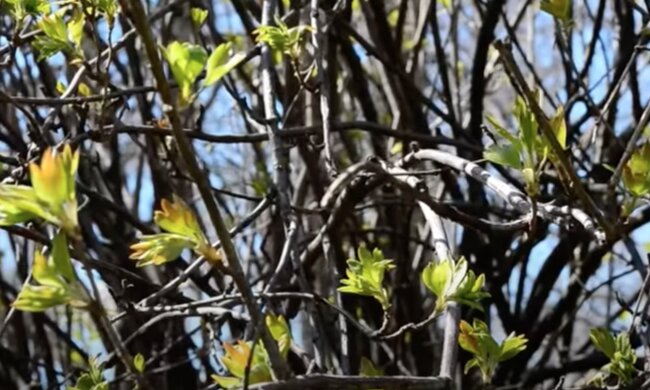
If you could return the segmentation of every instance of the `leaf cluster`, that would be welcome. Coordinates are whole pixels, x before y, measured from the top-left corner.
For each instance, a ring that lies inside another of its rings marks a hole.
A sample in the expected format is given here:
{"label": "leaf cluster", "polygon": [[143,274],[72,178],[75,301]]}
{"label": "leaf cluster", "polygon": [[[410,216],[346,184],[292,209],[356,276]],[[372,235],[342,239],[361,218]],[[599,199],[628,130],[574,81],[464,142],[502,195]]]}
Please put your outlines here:
{"label": "leaf cluster", "polygon": [[[262,344],[257,344],[253,352],[252,350],[252,342],[247,342],[239,339],[235,344],[223,343],[225,354],[220,360],[223,366],[227,369],[231,376],[212,375],[212,379],[220,386],[226,389],[241,387],[245,374],[248,361],[253,353],[249,374],[248,383],[252,385],[258,383],[269,382],[273,380],[272,373],[267,352]],[[265,319],[266,325],[275,341],[278,343],[279,350],[282,357],[286,359],[291,345],[291,337],[288,325],[284,317],[268,314]]]}
{"label": "leaf cluster", "polygon": [[394,268],[393,261],[385,258],[381,250],[376,247],[372,253],[366,248],[362,246],[357,251],[359,259],[348,259],[347,262],[348,267],[346,271],[347,279],[341,279],[343,286],[339,287],[337,291],[372,297],[379,302],[384,310],[390,308],[390,296],[388,290],[383,287],[383,282],[385,271]]}
{"label": "leaf cluster", "polygon": [[466,374],[472,367],[478,367],[481,372],[483,380],[486,384],[490,382],[498,363],[511,359],[526,348],[527,339],[521,335],[509,334],[501,344],[497,343],[490,333],[487,324],[475,318],[472,324],[462,320],[459,327],[460,332],[458,340],[461,347],[472,354],[474,357],[467,362],[464,369]]}
{"label": "leaf cluster", "polygon": [[[538,124],[534,114],[530,109],[523,98],[519,97],[515,101],[514,115],[518,125],[518,135],[512,134],[494,118],[490,116],[487,118],[492,127],[492,132],[504,140],[500,143],[496,143],[488,147],[484,152],[484,158],[491,162],[521,171],[524,178],[528,194],[534,196],[538,193],[539,181],[539,176],[546,161],[556,162],[556,156],[552,154],[549,141],[542,137],[538,136]],[[558,142],[562,148],[566,147],[567,132],[563,109],[561,106],[550,120],[552,129]]]}
{"label": "leaf cluster", "polygon": [[32,186],[5,184],[0,184],[0,226],[14,225],[36,219],[41,219],[60,227],[68,234],[75,237],[78,233],[77,206],[75,177],[79,161],[79,153],[71,150],[70,146],[66,144],[61,153],[57,153],[54,149],[47,149],[43,154],[40,164],[30,163],[29,168],[30,177]]}
{"label": "leaf cluster", "polygon": [[31,312],[41,312],[49,308],[64,304],[69,304],[74,307],[81,308],[87,307],[89,302],[82,287],[77,283],[67,246],[67,241],[64,233],[58,233],[53,240],[52,250],[47,259],[41,252],[36,252],[32,271],[33,279],[39,284],[25,284],[21,290],[13,304],[16,309]]}
{"label": "leaf cluster", "polygon": [[276,26],[268,25],[259,26],[254,32],[257,43],[266,43],[272,50],[286,55],[295,60],[299,59],[301,52],[305,33],[312,31],[311,26],[305,25],[299,25],[289,28],[281,19],[276,19]]}
{"label": "leaf cluster", "polygon": [[139,242],[131,245],[132,253],[130,258],[137,261],[138,267],[154,264],[161,265],[174,260],[178,258],[183,250],[190,249],[212,262],[220,262],[220,257],[217,251],[211,246],[203,232],[195,216],[183,200],[175,195],[172,202],[166,199],[161,200],[161,209],[154,212],[154,222],[165,232],[156,234],[142,236]]}
{"label": "leaf cluster", "polygon": [[[229,72],[242,62],[245,57],[245,53],[238,53],[232,56],[228,55],[232,47],[232,43],[228,42],[222,44],[216,47],[209,56],[205,50],[200,46],[185,42],[174,41],[161,50],[168,64],[173,77],[179,88],[179,105],[182,107],[186,106],[194,100],[196,96],[193,92],[193,85],[205,67],[206,73],[202,86],[204,88],[216,83],[220,80]],[[194,13],[197,22],[204,20],[207,15]]]}
{"label": "leaf cluster", "polygon": [[432,262],[423,270],[421,277],[423,284],[437,297],[435,311],[440,312],[446,307],[449,302],[457,302],[482,311],[483,310],[480,300],[484,298],[489,297],[489,293],[482,290],[485,283],[485,276],[482,274],[477,277],[475,273],[469,269],[468,264],[465,258],[461,257],[458,261],[448,259],[438,263]]}
{"label": "leaf cluster", "polygon": [[[620,333],[614,337],[608,330],[600,328],[590,330],[590,338],[595,347],[609,358],[610,362],[601,368],[603,374],[616,377],[621,385],[627,385],[632,379],[638,370],[633,366],[636,363],[637,357],[630,343],[629,334],[625,332]],[[602,383],[602,376],[597,376],[593,381],[595,384]]]}

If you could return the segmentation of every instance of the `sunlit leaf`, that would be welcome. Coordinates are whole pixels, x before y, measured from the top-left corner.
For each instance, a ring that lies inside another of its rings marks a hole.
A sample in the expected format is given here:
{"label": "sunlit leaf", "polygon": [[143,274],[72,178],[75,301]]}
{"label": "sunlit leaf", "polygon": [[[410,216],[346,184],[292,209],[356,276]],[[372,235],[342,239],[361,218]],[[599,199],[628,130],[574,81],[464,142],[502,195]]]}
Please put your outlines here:
{"label": "sunlit leaf", "polygon": [[290,332],[289,327],[284,317],[280,315],[276,316],[274,314],[270,313],[266,315],[266,324],[273,338],[273,339],[277,341],[280,352],[282,356],[286,359],[291,345],[291,336]]}
{"label": "sunlit leaf", "polygon": [[521,150],[512,144],[506,145],[502,145],[492,144],[483,153],[484,158],[493,163],[521,170],[522,166],[520,159]]}
{"label": "sunlit leaf", "polygon": [[192,248],[196,245],[191,239],[177,234],[165,233],[150,235],[143,236],[139,242],[130,246],[132,253],[129,258],[137,261],[136,267],[141,267],[149,265],[161,265],[174,260],[180,256],[183,250]]}
{"label": "sunlit leaf", "polygon": [[562,21],[566,22],[570,21],[571,17],[572,0],[542,0],[541,5],[541,10]]}
{"label": "sunlit leaf", "polygon": [[29,168],[32,185],[37,198],[46,208],[49,213],[56,217],[58,224],[68,232],[73,232],[77,227],[77,203],[75,189],[75,177],[78,166],[79,158],[78,151],[73,153],[70,147],[67,143],[60,154],[51,149],[47,149],[42,155],[40,164],[30,163]]}
{"label": "sunlit leaf", "polygon": [[209,86],[216,83],[239,64],[247,56],[243,53],[238,53],[230,57],[229,53],[233,45],[229,42],[220,45],[215,49],[207,60],[206,75],[204,82],[204,86]]}
{"label": "sunlit leaf", "polygon": [[347,259],[348,268],[346,274],[347,278],[341,280],[342,285],[337,291],[373,297],[386,309],[390,307],[390,298],[387,290],[382,286],[384,277],[385,271],[395,267],[391,260],[385,259],[381,251],[376,248],[372,253],[362,246],[358,250],[358,254],[359,260],[353,259]]}
{"label": "sunlit leaf", "polygon": [[51,15],[47,15],[41,18],[37,25],[42,31],[44,35],[39,35],[34,41],[32,45],[39,52],[38,59],[43,60],[59,52],[72,52],[74,48],[73,44],[69,41],[67,28],[62,16],[58,14]]}
{"label": "sunlit leaf", "polygon": [[465,372],[474,367],[479,367],[484,382],[489,383],[496,368],[498,363],[512,358],[522,351],[526,349],[527,339],[520,335],[511,334],[499,345],[490,334],[487,324],[475,318],[472,324],[462,320],[459,326],[459,332],[458,341],[461,348],[471,353],[473,357],[465,366]]}
{"label": "sunlit leaf", "polygon": [[145,359],[143,355],[139,353],[134,356],[133,361],[133,365],[136,370],[140,373],[143,373],[145,368]]}
{"label": "sunlit leaf", "polygon": [[79,50],[81,45],[84,31],[83,30],[85,22],[84,15],[79,11],[74,13],[72,19],[68,23],[69,36],[70,40],[74,43],[77,49]]}
{"label": "sunlit leaf", "polygon": [[75,280],[75,276],[67,246],[67,239],[64,233],[61,232],[56,235],[52,241],[52,251],[51,255],[54,267],[58,273],[70,282]]}
{"label": "sunlit leaf", "polygon": [[180,93],[180,98],[179,102],[181,106],[185,106],[190,102],[192,94],[192,88],[196,79],[204,68],[207,58],[207,54],[202,47],[186,42],[173,41],[163,51],[165,58],[168,63],[173,76],[179,87]]}
{"label": "sunlit leaf", "polygon": [[23,19],[28,16],[37,16],[51,13],[50,12],[50,5],[48,0],[4,0],[9,5],[11,14],[18,22],[22,22]]}
{"label": "sunlit leaf", "polygon": [[240,387],[242,383],[242,379],[234,377],[221,376],[217,375],[212,375],[211,377],[215,383],[216,383],[221,387],[225,389],[229,389],[236,388]]}
{"label": "sunlit leaf", "polygon": [[196,243],[204,241],[205,237],[194,214],[181,198],[174,195],[173,202],[163,198],[160,205],[162,210],[156,210],[154,214],[154,220],[159,227],[164,231],[186,237]]}
{"label": "sunlit leaf", "polygon": [[208,16],[208,10],[200,8],[193,7],[192,9],[191,7],[191,19],[195,27],[199,27],[204,23]]}

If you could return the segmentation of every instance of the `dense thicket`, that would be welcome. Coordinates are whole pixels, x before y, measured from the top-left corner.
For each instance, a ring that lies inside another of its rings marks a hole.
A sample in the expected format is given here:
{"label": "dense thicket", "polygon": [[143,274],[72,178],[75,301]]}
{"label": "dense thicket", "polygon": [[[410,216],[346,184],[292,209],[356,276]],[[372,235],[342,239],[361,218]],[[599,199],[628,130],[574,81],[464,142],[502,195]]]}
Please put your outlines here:
{"label": "dense thicket", "polygon": [[[277,380],[266,388],[448,388],[447,376],[461,389],[480,388],[487,379],[498,388],[564,388],[607,384],[643,388],[650,345],[647,328],[650,158],[646,127],[650,117],[647,42],[650,1],[537,1],[475,0],[158,0],[82,0],[78,1],[6,0],[0,2],[0,249],[0,388],[8,389],[106,386],[125,388],[194,389]],[[484,369],[493,362],[475,360],[493,336],[499,343],[510,333],[513,352],[504,353],[494,371],[462,370],[467,361]]]}

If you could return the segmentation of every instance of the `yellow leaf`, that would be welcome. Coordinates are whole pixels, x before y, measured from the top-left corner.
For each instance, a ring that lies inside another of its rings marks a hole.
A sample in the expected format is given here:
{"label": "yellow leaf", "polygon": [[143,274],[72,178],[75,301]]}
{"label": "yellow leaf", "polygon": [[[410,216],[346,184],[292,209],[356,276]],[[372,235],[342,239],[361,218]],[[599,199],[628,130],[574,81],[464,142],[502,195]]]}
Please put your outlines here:
{"label": "yellow leaf", "polygon": [[60,227],[72,234],[77,229],[77,205],[75,189],[75,175],[78,167],[79,159],[78,151],[73,153],[70,146],[66,144],[62,153],[57,153],[51,148],[46,150],[43,154],[40,164],[30,163],[29,168],[32,186],[38,200],[46,206],[48,212],[55,216]]}
{"label": "yellow leaf", "polygon": [[231,374],[238,378],[244,378],[245,369],[251,352],[250,346],[244,340],[238,340],[236,346],[229,343],[224,343],[223,346],[226,353],[221,359],[222,364],[226,367]]}
{"label": "yellow leaf", "polygon": [[193,213],[181,198],[174,196],[173,203],[166,199],[161,200],[161,210],[154,211],[154,219],[157,225],[162,229],[168,232],[177,234],[188,238],[197,244],[204,243],[206,240]]}

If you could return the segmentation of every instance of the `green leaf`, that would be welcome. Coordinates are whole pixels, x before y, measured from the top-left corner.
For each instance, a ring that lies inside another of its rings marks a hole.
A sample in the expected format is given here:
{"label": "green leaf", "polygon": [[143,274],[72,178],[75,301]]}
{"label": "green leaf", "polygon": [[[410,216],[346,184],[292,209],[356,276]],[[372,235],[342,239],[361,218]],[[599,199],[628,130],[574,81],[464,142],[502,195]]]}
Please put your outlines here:
{"label": "green leaf", "polygon": [[300,56],[300,51],[302,47],[303,36],[306,32],[311,31],[311,27],[306,25],[300,25],[290,28],[280,20],[276,20],[277,26],[264,25],[259,27],[254,31],[257,43],[265,43],[275,51],[283,53],[296,59]]}
{"label": "green leaf", "polygon": [[[40,164],[30,163],[29,168],[31,183],[41,208],[40,216],[61,227],[69,234],[77,234],[76,230],[78,225],[77,214],[77,204],[75,188],[75,177],[79,161],[79,151],[73,152],[67,143],[61,152],[57,152],[50,148],[43,153]],[[20,209],[26,210],[31,205],[23,204]],[[36,213],[34,208],[29,211]]]}
{"label": "green leaf", "polygon": [[89,365],[90,367],[88,372],[81,375],[78,379],[74,387],[69,388],[69,390],[109,390],[108,383],[104,380],[101,366],[97,362],[95,358],[89,358]]}
{"label": "green leaf", "polygon": [[59,232],[52,241],[52,251],[51,255],[54,267],[59,275],[63,276],[69,283],[75,280],[75,276],[70,257],[67,245],[67,238],[63,232]]}
{"label": "green leaf", "polygon": [[183,236],[190,240],[196,244],[207,242],[207,241],[194,214],[183,200],[179,197],[174,195],[172,203],[166,199],[161,200],[161,210],[154,211],[154,221],[160,228],[167,232]]}
{"label": "green leaf", "polygon": [[489,383],[494,372],[499,362],[512,358],[525,349],[527,341],[523,336],[518,336],[514,334],[509,335],[501,344],[498,344],[491,335],[486,323],[475,318],[471,325],[467,322],[462,320],[459,326],[459,332],[458,341],[461,348],[471,353],[473,357],[465,367],[466,371],[474,367],[478,367],[481,371],[484,382]]}
{"label": "green leaf", "polygon": [[563,149],[566,148],[566,144],[567,132],[564,109],[561,105],[557,110],[555,115],[550,120],[552,130],[558,142]]}
{"label": "green leaf", "polygon": [[238,378],[234,377],[229,377],[216,375],[212,375],[211,377],[215,383],[216,383],[221,387],[225,389],[230,389],[237,388],[241,386],[242,380]]}
{"label": "green leaf", "polygon": [[220,45],[213,51],[207,61],[206,77],[203,83],[204,87],[206,87],[216,83],[224,77],[229,72],[240,64],[246,57],[245,53],[238,53],[231,57],[228,54],[233,44],[229,42]]}
{"label": "green leaf", "polygon": [[91,9],[93,8],[105,17],[109,25],[109,27],[113,26],[119,8],[116,0],[90,0]]}
{"label": "green leaf", "polygon": [[140,373],[143,373],[145,368],[145,364],[146,364],[144,356],[139,353],[134,356],[133,361],[133,365],[136,370]]}
{"label": "green leaf", "polygon": [[193,25],[197,28],[201,26],[205,21],[207,18],[208,14],[208,10],[200,8],[193,7],[192,9],[191,7],[191,19],[193,23]]}
{"label": "green leaf", "polygon": [[403,142],[399,141],[396,141],[391,148],[390,153],[392,155],[396,155],[402,153],[403,149]]}
{"label": "green leaf", "polygon": [[637,149],[632,155],[626,164],[623,169],[622,176],[623,182],[627,190],[631,192],[635,196],[643,196],[650,193],[650,175],[647,174],[650,172],[650,142],[646,142],[643,146]]}
{"label": "green leaf", "polygon": [[528,340],[524,337],[520,335],[518,336],[513,333],[511,333],[503,342],[500,347],[500,353],[499,362],[501,362],[512,358],[518,354],[526,349],[526,345]]}
{"label": "green leaf", "polygon": [[445,260],[439,263],[432,262],[427,265],[423,271],[421,276],[423,284],[440,300],[442,304],[446,303],[446,292],[447,286],[452,278],[453,266],[451,260]]}
{"label": "green leaf", "polygon": [[42,30],[43,34],[38,36],[34,41],[32,45],[39,53],[38,60],[44,60],[59,52],[71,52],[75,49],[68,39],[68,33],[65,22],[62,16],[58,14],[44,16],[36,25]]}
{"label": "green leaf", "polygon": [[66,286],[63,280],[60,279],[54,264],[50,264],[44,255],[37,251],[34,255],[34,260],[32,272],[35,281],[44,286],[60,288],[65,290]]}
{"label": "green leaf", "polygon": [[450,300],[478,309],[483,310],[480,300],[490,295],[482,290],[485,280],[484,274],[477,277],[473,271],[469,270],[467,262],[462,256],[457,262],[448,259],[438,263],[431,262],[422,272],[422,279],[423,283],[437,298],[435,311],[442,311]]}
{"label": "green leaf", "polygon": [[384,370],[381,369],[375,366],[373,362],[369,359],[365,357],[361,357],[360,366],[360,376],[367,377],[375,377],[384,375]]}
{"label": "green leaf", "polygon": [[163,51],[164,56],[170,67],[173,76],[179,87],[180,93],[180,97],[179,102],[181,106],[185,106],[190,103],[192,95],[192,88],[195,81],[203,69],[207,59],[207,55],[204,49],[199,46],[186,42],[173,41]]}
{"label": "green leaf", "polygon": [[161,265],[174,260],[178,258],[183,250],[193,248],[196,244],[186,237],[177,234],[167,233],[150,235],[144,235],[139,242],[130,246],[132,253],[129,258],[137,261],[136,267],[141,267],[149,265]]}
{"label": "green leaf", "polygon": [[30,312],[41,312],[56,306],[67,303],[69,298],[65,288],[52,286],[43,285],[37,286],[28,284],[23,287],[16,300],[14,301],[13,306],[18,310]]}
{"label": "green leaf", "polygon": [[492,144],[483,153],[484,158],[493,163],[517,169],[521,169],[522,167],[520,157],[521,150],[513,144],[505,145],[500,145]]}
{"label": "green leaf", "polygon": [[605,329],[601,328],[597,328],[590,331],[590,338],[595,347],[609,358],[612,359],[616,351],[616,343],[614,337]]}
{"label": "green leaf", "polygon": [[541,10],[551,15],[555,18],[561,21],[566,22],[570,21],[571,17],[572,0],[542,0],[541,5]]}
{"label": "green leaf", "polygon": [[507,140],[512,144],[519,142],[517,138],[498,122],[493,116],[487,115],[486,119],[491,125],[493,129],[490,129],[492,132]]}
{"label": "green leaf", "polygon": [[590,330],[590,338],[595,347],[609,358],[610,362],[601,368],[601,372],[607,375],[612,375],[618,378],[621,385],[627,385],[633,379],[637,372],[635,365],[637,358],[636,354],[630,343],[629,335],[627,332],[623,332],[614,337],[609,331],[599,328]]}
{"label": "green leaf", "polygon": [[74,43],[77,50],[81,50],[81,45],[84,31],[83,30],[85,23],[85,18],[82,12],[76,11],[71,19],[68,23],[69,36],[70,40]]}
{"label": "green leaf", "polygon": [[524,99],[518,96],[515,103],[514,113],[519,125],[520,133],[520,138],[523,146],[531,157],[534,154],[537,136],[538,125],[533,113],[529,109]]}
{"label": "green leaf", "polygon": [[265,320],[268,328],[274,340],[278,341],[278,346],[281,354],[286,360],[291,344],[291,336],[290,332],[289,327],[284,317],[280,315],[276,316],[272,313],[268,313]]}
{"label": "green leaf", "polygon": [[464,374],[466,374],[474,367],[478,367],[479,365],[479,363],[477,359],[475,358],[471,358],[473,359],[468,360],[464,367]]}
{"label": "green leaf", "polygon": [[25,17],[30,16],[38,16],[50,13],[50,5],[48,0],[4,0],[9,5],[10,11],[15,20],[20,23]]}
{"label": "green leaf", "polygon": [[347,279],[341,279],[343,286],[339,287],[337,291],[373,297],[380,303],[385,310],[390,307],[390,298],[387,290],[382,287],[385,271],[394,268],[391,260],[384,259],[383,253],[379,249],[375,249],[372,253],[362,246],[358,250],[358,254],[359,260],[351,259],[347,260],[348,268],[346,272]]}
{"label": "green leaf", "polygon": [[0,226],[12,225],[22,223],[37,218],[41,218],[52,221],[55,219],[40,203],[32,187],[18,185],[0,184]]}

